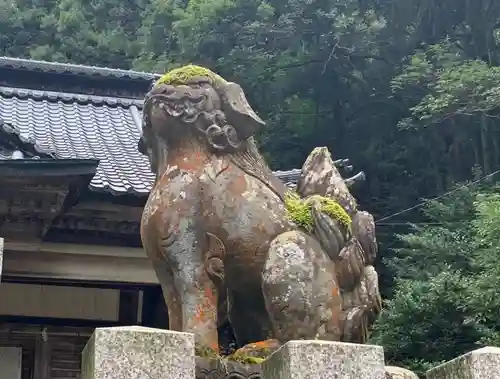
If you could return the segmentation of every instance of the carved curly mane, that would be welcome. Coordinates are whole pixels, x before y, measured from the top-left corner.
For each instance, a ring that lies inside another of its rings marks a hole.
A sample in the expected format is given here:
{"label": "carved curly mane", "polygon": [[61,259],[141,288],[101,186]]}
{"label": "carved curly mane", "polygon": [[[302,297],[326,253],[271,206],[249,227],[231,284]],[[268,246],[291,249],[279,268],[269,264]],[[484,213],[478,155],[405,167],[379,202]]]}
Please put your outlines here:
{"label": "carved curly mane", "polygon": [[250,137],[246,142],[244,149],[231,154],[230,160],[244,172],[260,181],[270,188],[282,201],[284,201],[285,187],[281,181],[275,177],[269,167],[265,162],[256,145],[254,138]]}

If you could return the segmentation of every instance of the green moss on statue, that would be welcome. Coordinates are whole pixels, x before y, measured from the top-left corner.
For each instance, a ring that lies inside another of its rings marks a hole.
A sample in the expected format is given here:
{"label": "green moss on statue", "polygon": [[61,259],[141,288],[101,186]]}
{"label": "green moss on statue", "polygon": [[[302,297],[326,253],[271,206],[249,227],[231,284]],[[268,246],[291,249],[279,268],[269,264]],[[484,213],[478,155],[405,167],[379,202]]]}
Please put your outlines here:
{"label": "green moss on statue", "polygon": [[[352,222],[352,219],[342,206],[334,200],[332,199],[320,196],[317,196],[317,198],[320,202],[321,206],[321,210],[322,212],[339,221],[343,225],[348,228],[349,228]],[[313,200],[316,197],[312,196]]]}
{"label": "green moss on statue", "polygon": [[156,85],[160,84],[173,85],[181,85],[185,84],[194,78],[199,77],[208,77],[216,83],[226,83],[225,79],[208,69],[200,66],[190,64],[179,68],[174,69],[164,74],[156,83]]}
{"label": "green moss on statue", "polygon": [[288,192],[285,196],[285,205],[291,220],[299,226],[308,231],[312,231],[313,227],[313,222],[312,209],[313,203],[318,202],[320,205],[320,210],[347,228],[350,228],[352,220],[343,207],[334,200],[320,195],[314,195],[306,199],[301,199],[297,193]]}
{"label": "green moss on statue", "polygon": [[288,214],[291,220],[296,224],[306,230],[311,231],[313,224],[313,219],[311,209],[311,204],[306,201],[296,194],[288,191],[285,195],[285,205],[287,209]]}

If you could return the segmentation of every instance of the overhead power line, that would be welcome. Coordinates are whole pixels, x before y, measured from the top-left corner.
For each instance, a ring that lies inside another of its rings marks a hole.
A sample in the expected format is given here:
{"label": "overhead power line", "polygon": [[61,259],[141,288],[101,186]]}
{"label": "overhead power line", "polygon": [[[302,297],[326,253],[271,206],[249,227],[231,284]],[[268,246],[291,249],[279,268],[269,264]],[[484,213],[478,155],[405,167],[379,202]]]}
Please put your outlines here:
{"label": "overhead power line", "polygon": [[500,172],[500,169],[499,169],[476,180],[472,182],[465,184],[445,193],[436,197],[423,201],[411,207],[404,209],[392,214],[383,217],[377,220],[375,223],[378,224],[381,222],[392,218],[408,212],[426,205],[431,202],[445,197],[450,195],[465,188],[471,187],[477,184],[486,179],[488,179]]}

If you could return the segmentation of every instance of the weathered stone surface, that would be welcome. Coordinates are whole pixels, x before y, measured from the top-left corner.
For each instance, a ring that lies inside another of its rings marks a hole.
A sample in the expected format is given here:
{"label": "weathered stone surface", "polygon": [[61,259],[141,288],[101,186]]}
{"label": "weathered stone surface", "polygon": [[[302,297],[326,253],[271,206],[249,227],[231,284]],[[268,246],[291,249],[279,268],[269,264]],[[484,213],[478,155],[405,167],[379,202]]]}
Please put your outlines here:
{"label": "weathered stone surface", "polygon": [[194,335],[187,333],[182,333],[164,330],[133,326],[125,327],[97,328],[84,349],[82,359],[82,379],[195,379],[195,364]]}
{"label": "weathered stone surface", "polygon": [[392,366],[387,366],[385,367],[386,373],[386,379],[419,379],[417,375],[413,372],[409,370],[400,367]]}
{"label": "weathered stone surface", "polygon": [[335,265],[321,249],[314,239],[300,231],[292,231],[279,235],[270,245],[268,258],[263,271],[262,287],[265,295],[266,307],[280,340],[284,341],[313,338],[319,336],[326,340],[340,340],[343,330],[337,321],[342,311],[342,300],[336,278]]}
{"label": "weathered stone surface", "polygon": [[[324,213],[319,215],[313,210],[314,223],[312,230],[314,235],[335,265],[337,281],[342,293],[342,309],[341,316],[343,320],[342,341],[358,343],[364,343],[368,337],[368,328],[373,324],[381,309],[382,303],[379,291],[378,280],[378,274],[372,265],[377,255],[378,250],[373,216],[367,212],[359,211],[354,198],[350,193],[348,187],[339,172],[327,148],[323,147],[313,150],[304,164],[297,188],[298,193],[303,197],[319,195],[335,200],[351,218],[350,228],[343,229],[335,219]],[[331,334],[325,334],[326,340],[337,340],[337,338],[327,338]]]}
{"label": "weathered stone surface", "polygon": [[262,379],[385,379],[385,372],[383,348],[379,346],[321,341],[291,341],[286,344],[262,363]]}
{"label": "weathered stone surface", "polygon": [[440,365],[428,371],[426,375],[428,379],[500,379],[500,348],[494,347],[485,347],[463,355],[453,360]]}
{"label": "weathered stone surface", "polygon": [[346,209],[349,214],[354,215],[357,209],[357,205],[355,199],[350,193],[346,184],[336,167],[329,151],[326,147],[318,147],[311,152],[303,166],[301,175],[297,184],[297,191],[301,196],[305,197],[317,194],[333,198]]}

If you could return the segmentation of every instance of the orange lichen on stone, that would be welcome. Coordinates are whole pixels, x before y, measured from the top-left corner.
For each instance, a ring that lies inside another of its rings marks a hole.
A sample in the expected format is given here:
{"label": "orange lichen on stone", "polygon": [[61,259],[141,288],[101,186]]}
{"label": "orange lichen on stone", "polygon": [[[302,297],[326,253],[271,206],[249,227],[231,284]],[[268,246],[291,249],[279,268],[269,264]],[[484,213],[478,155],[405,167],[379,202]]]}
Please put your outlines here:
{"label": "orange lichen on stone", "polygon": [[219,350],[219,346],[218,343],[214,342],[212,342],[210,347],[209,345],[210,348],[216,352],[220,351]]}
{"label": "orange lichen on stone", "polygon": [[340,292],[338,287],[336,286],[334,286],[332,290],[332,295],[333,297],[337,297],[340,296]]}
{"label": "orange lichen on stone", "polygon": [[254,343],[250,344],[251,347],[256,348],[268,348],[273,344],[274,340],[267,340],[265,341],[261,341]]}
{"label": "orange lichen on stone", "polygon": [[273,339],[268,339],[270,340],[260,341],[248,344],[238,350],[228,357],[228,359],[236,361],[243,363],[252,364],[258,364],[260,363],[281,346],[277,340]]}

